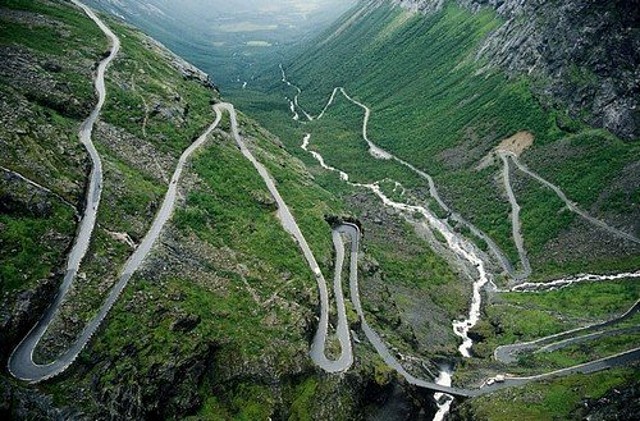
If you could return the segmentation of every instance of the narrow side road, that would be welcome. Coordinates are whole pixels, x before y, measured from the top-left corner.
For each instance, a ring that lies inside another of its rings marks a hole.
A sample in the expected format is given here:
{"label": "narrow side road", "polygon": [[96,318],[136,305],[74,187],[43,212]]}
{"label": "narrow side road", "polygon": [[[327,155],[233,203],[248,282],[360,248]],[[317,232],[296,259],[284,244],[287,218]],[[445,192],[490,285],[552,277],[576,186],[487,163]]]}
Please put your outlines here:
{"label": "narrow side road", "polygon": [[[377,333],[368,325],[360,302],[357,269],[357,264],[360,233],[358,227],[352,224],[343,224],[333,230],[350,237],[352,246],[350,264],[350,295],[355,309],[360,319],[363,331],[385,363],[398,372],[410,384],[437,392],[455,396],[472,397],[488,394],[505,388],[524,385],[534,381],[580,373],[586,374],[627,364],[640,359],[640,348],[636,348],[594,361],[546,373],[525,377],[508,377],[503,381],[489,385],[485,384],[479,389],[454,388],[416,378],[406,371],[393,355]],[[469,247],[465,240],[456,235],[447,224],[437,218],[425,207],[396,202],[388,197],[382,192],[379,183],[363,184],[350,182],[349,174],[326,163],[322,155],[309,149],[311,137],[309,132],[304,138],[301,147],[312,155],[324,169],[338,173],[343,181],[354,187],[366,188],[379,197],[385,205],[407,214],[421,213],[432,227],[443,235],[452,251],[471,263],[478,269],[479,277],[474,284],[472,301],[468,319],[454,322],[454,332],[464,339],[459,349],[463,356],[470,356],[472,341],[468,336],[468,331],[477,321],[479,317],[481,298],[480,289],[490,283],[483,262],[476,254],[473,247]],[[340,92],[349,100],[365,110],[363,126],[363,137],[369,146],[371,155],[380,159],[393,159],[408,167],[428,180],[431,188],[435,190],[432,178],[406,162],[381,149],[371,142],[366,135],[367,122],[371,112],[367,107],[348,96],[343,88],[338,87],[333,90],[328,102],[317,119],[323,116],[335,99],[335,95]],[[561,333],[552,338],[543,338],[540,345],[561,346],[576,333],[590,329],[594,326]],[[511,186],[507,157],[503,156],[505,163],[504,181],[515,209],[520,210]],[[634,314],[640,306],[640,300],[634,307],[614,321],[605,322],[599,325],[604,326],[616,323]],[[587,279],[606,277],[615,277],[619,275],[586,275]],[[335,253],[341,255],[336,264],[342,264],[344,258],[337,248]],[[518,211],[512,216],[517,219],[515,230],[519,231]],[[495,350],[497,354],[508,353],[504,348]],[[570,284],[575,281],[562,280],[557,282]],[[512,349],[517,349],[523,344],[514,344]],[[334,245],[340,246],[334,235]],[[623,278],[630,274],[620,274]]]}
{"label": "narrow side road", "polygon": [[576,343],[586,341],[585,337],[590,336],[592,340],[600,336],[604,336],[605,332],[597,332],[603,329],[620,323],[630,318],[640,311],[640,300],[637,300],[629,310],[617,317],[601,322],[544,337],[531,341],[501,346],[495,349],[494,354],[494,358],[498,361],[509,364],[516,362],[519,354],[543,348],[550,349],[556,349]]}
{"label": "narrow side road", "polygon": [[[350,237],[351,246],[350,275],[350,295],[356,311],[360,319],[362,328],[368,339],[386,363],[403,377],[410,384],[430,390],[451,395],[465,397],[475,397],[492,393],[502,389],[517,386],[522,386],[535,381],[581,373],[587,374],[627,364],[640,360],[640,348],[633,349],[587,363],[536,375],[519,377],[513,376],[508,377],[501,383],[496,383],[476,389],[461,388],[446,386],[417,378],[406,371],[399,362],[392,354],[382,339],[367,323],[362,308],[359,296],[358,273],[357,268],[360,233],[358,227],[352,224],[342,224],[333,230]],[[574,333],[591,329],[594,326],[563,333],[536,341],[539,345],[550,344],[556,345]],[[631,309],[618,318],[602,323],[597,327],[602,327],[615,324],[628,318],[640,310],[640,300]],[[507,347],[496,348],[496,354],[502,354]],[[515,349],[522,344],[508,346]],[[497,356],[496,359],[504,362],[508,362]],[[565,342],[557,346],[566,346]]]}
{"label": "narrow side road", "polygon": [[[337,247],[336,251],[343,250],[345,246],[340,234],[345,235],[349,237],[351,246],[350,251],[350,271],[349,269],[350,294],[352,303],[361,323],[361,327],[367,338],[388,366],[395,370],[398,373],[409,383],[416,386],[442,393],[459,396],[469,397],[474,395],[476,391],[463,389],[442,385],[435,382],[419,379],[407,372],[401,364],[393,355],[385,343],[370,325],[367,323],[363,309],[361,305],[358,278],[358,257],[360,238],[360,230],[355,224],[343,224],[334,228],[334,237],[337,232],[339,240],[334,243]],[[341,272],[342,267],[336,269],[336,274]]]}
{"label": "narrow side road", "polygon": [[519,257],[522,267],[522,273],[518,276],[524,279],[528,278],[532,272],[531,264],[528,258],[526,250],[524,246],[524,241],[521,230],[520,212],[521,208],[518,203],[512,187],[509,160],[509,155],[502,151],[498,151],[498,154],[503,162],[503,181],[506,192],[512,209],[511,213],[512,231],[513,240],[518,251]]}
{"label": "narrow side road", "polygon": [[510,152],[503,152],[511,158],[518,168],[521,171],[540,183],[541,184],[555,192],[558,197],[562,200],[571,211],[577,214],[590,223],[616,236],[632,242],[640,244],[640,239],[633,235],[622,231],[610,225],[603,221],[593,217],[583,210],[578,207],[574,202],[570,201],[563,191],[557,186],[546,180],[530,169],[518,159],[516,155]]}
{"label": "narrow side road", "polygon": [[[499,246],[485,233],[467,220],[458,213],[454,212],[442,199],[432,176],[416,167],[410,163],[392,154],[376,145],[368,136],[368,125],[371,115],[371,110],[364,104],[355,100],[347,94],[343,87],[336,87],[332,92],[325,106],[316,119],[317,120],[322,119],[333,103],[337,94],[341,93],[348,101],[361,108],[364,112],[362,128],[362,136],[368,145],[370,154],[377,159],[393,160],[409,169],[419,176],[427,181],[429,188],[429,194],[436,202],[441,209],[453,220],[463,225],[467,228],[476,236],[484,240],[489,249],[505,272],[510,276],[517,281],[523,281],[530,275],[524,271],[519,274]],[[321,165],[324,165],[325,169],[331,169],[332,167],[327,166],[321,156],[315,152],[309,151],[318,160],[322,160]],[[340,171],[342,180],[347,180],[345,173]]]}

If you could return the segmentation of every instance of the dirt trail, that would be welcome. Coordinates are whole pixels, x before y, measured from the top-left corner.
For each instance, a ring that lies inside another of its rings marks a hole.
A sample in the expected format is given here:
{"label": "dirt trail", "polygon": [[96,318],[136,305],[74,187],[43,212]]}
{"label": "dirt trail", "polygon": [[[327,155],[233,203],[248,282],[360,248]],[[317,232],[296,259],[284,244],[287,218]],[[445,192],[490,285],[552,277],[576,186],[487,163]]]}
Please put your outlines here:
{"label": "dirt trail", "polygon": [[74,215],[76,219],[80,220],[80,215],[76,206],[57,193],[56,193],[49,189],[17,172],[4,167],[0,166],[0,170],[12,175],[32,186],[57,198],[61,202],[68,206],[74,211]]}

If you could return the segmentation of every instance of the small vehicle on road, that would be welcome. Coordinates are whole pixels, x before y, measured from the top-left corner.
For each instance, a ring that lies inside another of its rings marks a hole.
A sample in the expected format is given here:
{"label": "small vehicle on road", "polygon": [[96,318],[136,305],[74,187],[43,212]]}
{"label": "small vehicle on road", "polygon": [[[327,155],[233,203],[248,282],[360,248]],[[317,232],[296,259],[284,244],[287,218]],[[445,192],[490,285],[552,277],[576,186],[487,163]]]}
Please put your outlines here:
{"label": "small vehicle on road", "polygon": [[486,383],[488,386],[492,385],[496,383],[504,383],[505,379],[505,376],[500,374],[488,379]]}

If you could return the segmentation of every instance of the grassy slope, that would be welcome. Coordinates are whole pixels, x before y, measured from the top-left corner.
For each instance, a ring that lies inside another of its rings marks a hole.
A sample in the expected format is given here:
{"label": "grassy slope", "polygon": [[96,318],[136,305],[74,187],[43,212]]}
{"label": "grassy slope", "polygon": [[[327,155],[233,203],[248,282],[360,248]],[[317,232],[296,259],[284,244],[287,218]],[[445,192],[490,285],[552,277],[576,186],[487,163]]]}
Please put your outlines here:
{"label": "grassy slope", "polygon": [[[594,205],[626,166],[639,159],[638,144],[623,142],[608,133],[582,126],[566,117],[562,110],[543,110],[531,95],[525,79],[509,80],[499,72],[480,68],[484,65],[473,60],[482,39],[501,22],[488,12],[473,15],[450,5],[443,12],[427,17],[409,16],[397,8],[380,7],[343,32],[337,31],[349,18],[345,18],[325,34],[326,44],[318,41],[311,47],[294,53],[286,66],[288,79],[303,89],[300,102],[310,114],[319,114],[334,86],[344,86],[352,96],[370,106],[373,112],[368,136],[375,142],[434,175],[448,202],[493,237],[513,261],[516,255],[512,242],[508,206],[494,177],[501,168],[495,164],[478,173],[473,167],[502,139],[524,129],[535,134],[535,146],[523,155],[523,162],[560,187],[584,209],[597,211]],[[329,164],[347,170],[357,181],[374,181],[388,176],[401,179],[409,188],[419,181],[399,167],[370,159],[360,136],[362,112],[339,97],[322,121],[295,125],[283,99],[296,93],[282,84],[276,69],[262,78],[264,93],[233,93],[243,107],[281,137],[290,150],[306,162],[316,165],[299,147],[304,133],[312,133],[312,148],[322,153]],[[582,286],[548,294],[507,295],[488,308],[484,320],[475,331],[488,336],[476,346],[478,354],[488,356],[496,345],[543,336],[606,318],[627,309],[639,295],[632,280]],[[520,191],[524,239],[535,263],[535,276],[540,278],[580,272],[638,268],[638,255],[579,256],[572,261],[554,262],[545,255],[547,244],[569,229],[576,216],[562,210],[562,205],[552,193],[529,182]],[[584,396],[600,396],[610,387],[624,384],[634,372],[626,369],[615,372],[553,381],[550,386],[536,385],[503,395],[543,396],[525,409],[529,418],[568,415]],[[499,395],[500,405],[487,405],[491,398],[480,400],[472,406],[489,419],[501,419],[498,410],[504,410],[508,420],[520,406],[507,404]],[[636,202],[621,194],[611,207],[621,215],[631,215]],[[344,191],[334,175],[326,175],[328,189]],[[561,405],[553,404],[568,386],[575,392]],[[618,350],[615,338],[601,341],[603,349]],[[628,347],[635,339],[627,337],[621,347]],[[602,387],[594,389],[590,382],[602,380]],[[569,143],[570,154],[557,153]],[[452,152],[455,159],[445,159],[442,152]],[[555,122],[560,120],[569,131],[562,131]]]}
{"label": "grassy slope", "polygon": [[474,330],[485,338],[477,344],[475,350],[479,355],[489,358],[496,346],[535,339],[599,321],[603,321],[626,312],[635,302],[640,294],[640,285],[632,280],[615,281],[584,284],[556,291],[538,294],[509,293],[500,295],[491,305],[486,307],[484,319]]}
{"label": "grassy slope", "polygon": [[[339,22],[312,46],[292,55],[286,66],[289,79],[302,88],[301,104],[313,114],[318,114],[334,86],[344,86],[352,96],[369,105],[373,112],[369,128],[370,138],[383,147],[434,175],[446,201],[493,237],[514,262],[517,256],[511,237],[509,206],[495,177],[500,168],[495,164],[481,171],[474,170],[479,161],[503,139],[523,129],[535,135],[535,147],[522,158],[542,175],[563,188],[572,200],[589,210],[625,166],[639,158],[638,145],[624,143],[610,135],[581,126],[573,121],[572,134],[561,130],[556,123],[557,119],[567,120],[562,110],[543,110],[532,96],[525,79],[509,79],[494,69],[483,68],[483,63],[475,61],[475,54],[488,33],[500,25],[499,19],[486,10],[475,15],[450,4],[441,12],[427,16],[410,15],[398,8],[383,6],[374,9],[341,32],[337,30],[347,19]],[[357,122],[358,108],[338,105],[334,111],[342,123],[331,119],[296,130],[286,127],[289,114],[282,98],[296,93],[279,82],[280,77],[275,70],[261,79],[266,93],[253,102],[242,91],[236,95],[245,108],[293,147],[299,142],[300,131],[316,131],[314,143],[331,157],[330,163],[351,169],[357,177],[378,180],[381,172],[400,178],[411,186],[416,181],[400,170],[371,165],[363,153],[354,159],[364,148],[361,143],[350,154],[343,143],[349,138],[349,146],[358,141],[360,126]],[[570,218],[547,219],[538,229],[525,230],[525,241],[540,258],[533,270],[540,270],[537,276],[574,271],[577,262],[567,262],[563,267],[551,269],[539,250],[569,228]],[[562,157],[556,162],[545,161],[544,157],[552,154],[557,143],[570,134],[572,145],[580,145],[583,151],[574,157]],[[609,270],[629,265],[627,256],[609,258],[594,265],[593,270]],[[548,213],[552,205],[545,200],[531,203],[522,218],[531,226],[531,214]],[[623,206],[617,206],[621,213],[630,212]]]}
{"label": "grassy slope", "polygon": [[[146,46],[144,39],[139,33],[112,20],[109,25],[121,38],[122,50],[107,73],[106,78],[108,98],[101,117],[101,121],[146,141],[155,154],[160,154],[177,159],[190,142],[199,135],[214,118],[209,101],[213,95],[196,82],[187,80],[168,62]],[[105,171],[103,202],[98,215],[98,223],[102,230],[97,230],[93,244],[82,268],[87,274],[87,282],[74,285],[68,305],[64,305],[57,325],[64,329],[62,320],[87,320],[96,312],[110,285],[118,276],[121,266],[132,251],[109,236],[108,232],[126,232],[137,240],[141,239],[149,226],[166,190],[166,184],[158,175],[158,167],[141,168],[135,165],[137,157],[125,155],[101,133],[96,132],[95,141],[102,158]],[[150,115],[146,127],[146,137],[142,133],[142,122],[145,112],[144,97],[149,105],[173,106],[175,94],[180,96],[182,104],[188,104],[189,112],[185,118],[167,118],[161,115]],[[54,340],[57,330],[51,328],[44,340],[51,340],[52,345],[47,352],[42,348],[35,356],[44,360],[67,344]],[[168,173],[173,168],[165,168]],[[82,326],[78,322],[76,330]]]}
{"label": "grassy slope", "polygon": [[558,420],[583,419],[579,412],[584,399],[598,399],[614,388],[619,388],[638,379],[639,370],[635,369],[617,369],[587,376],[581,375],[576,375],[556,380],[531,384],[523,388],[516,388],[503,391],[488,396],[475,399],[472,407],[465,405],[458,409],[459,413],[464,419],[500,421],[517,420]]}
{"label": "grassy slope", "polygon": [[[3,140],[3,152],[0,164],[48,187],[71,202],[75,202],[77,190],[68,186],[82,182],[83,172],[81,168],[69,168],[74,163],[73,156],[81,147],[67,149],[67,155],[53,154],[59,144],[66,145],[77,143],[72,133],[77,121],[43,105],[41,98],[27,86],[26,92],[21,90],[23,86],[15,86],[8,77],[0,77],[0,89],[4,92],[3,99],[11,108],[20,107],[25,95],[33,100],[29,113],[19,116],[15,123],[26,130],[26,134],[19,137],[12,133],[8,122],[0,128]],[[13,292],[33,286],[36,280],[46,278],[63,259],[63,250],[58,250],[59,244],[51,245],[50,242],[33,240],[48,235],[69,236],[73,231],[73,215],[70,209],[55,199],[48,199],[53,202],[53,209],[46,216],[4,213],[0,217],[4,228],[0,230],[0,292]],[[68,61],[77,64],[85,54],[98,54],[106,44],[97,28],[78,13],[70,13],[64,6],[45,7],[38,2],[12,0],[3,2],[2,7],[34,13],[45,12],[60,22],[69,33],[65,34],[63,44],[53,40],[60,39],[60,35],[55,28],[36,25],[30,29],[0,16],[0,43],[3,47],[24,46],[29,48],[30,53],[43,60],[52,55],[57,59],[66,56]],[[81,76],[76,74],[77,67],[70,65],[63,68],[55,77],[58,81],[68,83],[78,101],[93,101],[93,92],[90,80],[82,80]],[[31,130],[31,126],[51,125],[48,131]],[[32,256],[43,256],[34,260]],[[54,178],[58,182],[50,183]],[[38,234],[32,237],[28,233]]]}
{"label": "grassy slope", "polygon": [[[467,297],[467,285],[460,281],[453,270],[442,257],[435,253],[424,240],[417,237],[412,227],[403,224],[400,235],[387,226],[381,227],[371,221],[379,211],[377,199],[373,199],[375,208],[361,208],[353,205],[334,208],[357,216],[365,225],[368,230],[363,247],[365,254],[379,263],[385,282],[393,286],[405,287],[417,294],[424,294],[446,313],[448,318],[454,318],[465,312]],[[362,116],[361,110],[347,104],[345,98],[337,97],[335,103],[336,110],[332,109],[321,122],[308,123],[303,129],[313,133],[311,148],[322,153],[328,162],[334,162],[339,156],[346,157],[342,169],[353,175],[352,181],[368,181],[367,176],[359,173],[359,169],[366,166],[376,173],[377,179],[392,177],[409,179],[417,185],[420,181],[416,176],[402,167],[390,162],[381,163],[369,156],[363,143],[359,138],[361,134],[348,130],[361,124]],[[302,133],[293,131],[292,136],[285,138],[292,153],[296,154],[312,169],[315,182],[345,201],[362,191],[346,186],[335,173],[328,172],[320,168],[315,160],[309,160],[309,155],[300,148]],[[284,187],[283,192],[285,199],[290,198],[295,210],[303,202],[295,198],[291,189]],[[321,137],[334,139],[331,144],[316,144],[316,139]],[[366,296],[369,285],[366,279],[367,274],[362,274],[365,279],[362,288]],[[298,212],[298,216],[303,223],[306,216],[314,212]],[[319,237],[325,242],[329,241],[328,231]],[[385,330],[389,324],[388,320],[381,323],[380,329]],[[278,179],[278,166],[270,168]],[[401,301],[406,298],[400,294],[393,299]],[[382,309],[382,318],[392,314],[385,314],[388,309]],[[431,350],[422,349],[418,351],[430,354]]]}
{"label": "grassy slope", "polygon": [[[226,346],[224,357],[245,360],[261,355],[275,356],[278,365],[289,363],[293,355],[304,355],[307,346],[303,331],[290,331],[289,322],[300,315],[290,310],[257,308],[237,272],[214,266],[213,272],[229,287],[224,294],[212,292],[213,285],[173,275],[159,283],[141,276],[126,293],[92,351],[86,356],[91,361],[118,360],[114,366],[98,365],[86,372],[79,370],[88,386],[91,377],[97,375],[106,390],[116,393],[122,383],[135,382],[135,377],[146,377],[160,362],[172,361],[172,356],[187,355],[204,343],[198,338],[209,338]],[[281,286],[283,272],[292,278],[291,290],[313,290],[314,286],[294,245],[281,231],[270,210],[259,201],[264,188],[227,139],[221,139],[197,159],[193,167],[203,183],[187,195],[186,209],[177,213],[176,229],[179,236],[195,235],[201,241],[217,249],[231,248],[244,256],[255,256],[250,265],[259,276],[248,276],[247,281],[266,299]],[[123,87],[141,59],[153,62],[150,79],[138,81],[139,90],[169,99],[174,92],[153,81],[171,81],[170,85],[193,104],[195,111],[187,126],[179,128],[160,119],[148,125],[149,139],[158,150],[175,156],[209,120],[207,91],[183,82],[142,47],[127,28],[116,27],[127,35],[122,59],[112,69],[121,77],[109,84],[110,99],[103,119],[141,137],[140,119],[143,115],[143,105],[138,96]],[[268,164],[279,182],[287,188],[285,195],[301,218],[302,227],[326,267],[331,254],[327,227],[322,220],[323,213],[342,210],[329,193],[319,188],[299,188],[314,183],[266,137],[257,133],[254,125],[248,124],[244,129],[255,134],[267,154],[276,157]],[[100,218],[114,230],[129,231],[126,215],[143,215],[148,203],[158,200],[163,191],[162,182],[144,180],[144,175],[113,158],[108,159],[124,173],[132,194],[116,198],[115,212],[102,212]],[[249,419],[267,415],[274,406],[274,397],[266,386],[250,386],[241,379],[233,390],[222,391],[220,398],[208,398],[202,415],[225,414]],[[380,99],[372,121],[372,138],[402,155],[403,148],[395,149],[393,139],[387,140],[373,130],[382,130],[383,122],[404,118],[403,105],[377,97],[383,90],[373,88],[377,82],[373,79],[360,86],[346,86],[360,95],[368,89],[374,99]],[[318,147],[329,155],[334,134],[357,141],[360,126],[350,128],[360,111],[341,103],[326,128],[327,132],[318,134]],[[306,380],[304,384],[291,387],[292,413],[306,412],[309,391],[317,387],[315,380]],[[281,100],[266,95],[261,103],[266,113],[256,115],[262,118],[268,113],[274,116],[273,127],[285,127],[282,116],[287,107]],[[198,315],[203,322],[193,331],[186,334],[172,331],[169,324],[182,312]],[[454,190],[467,182],[468,171],[460,170],[449,175],[435,162],[433,169],[445,183],[450,180]],[[508,85],[501,97],[507,104],[530,101],[522,84]],[[493,25],[489,16],[480,15],[475,30],[461,31],[455,42],[486,32]],[[390,268],[391,276],[400,278],[413,277],[422,265],[432,265],[429,259],[401,268]],[[445,135],[457,124],[466,129],[463,123],[453,120],[452,127],[419,128],[436,132],[442,149],[456,143]],[[50,388],[65,397],[78,387],[73,376]],[[317,108],[337,80],[319,79]],[[465,17],[463,12],[449,9],[439,20],[457,24]],[[283,139],[289,145],[297,147],[302,131],[286,129]],[[335,179],[323,173],[316,182],[340,193]],[[348,160],[360,177],[378,178],[367,167]],[[491,75],[486,83],[489,91],[502,87],[504,80],[498,75]],[[372,254],[391,261],[387,248],[372,244]],[[287,301],[307,301],[310,297],[290,292],[287,286],[284,293]],[[276,315],[277,325],[256,330],[273,311]],[[395,30],[408,38],[407,25],[418,25],[418,20],[410,20]],[[442,112],[456,103],[442,98],[439,104]],[[409,137],[413,132],[403,124],[395,123],[398,130]],[[138,352],[122,357],[119,350],[132,348]],[[491,108],[492,99],[483,104],[494,114],[501,108]],[[286,342],[271,343],[273,337],[287,338]],[[451,273],[444,271],[437,278],[448,279]],[[362,95],[362,100],[372,105],[377,102]],[[171,293],[183,294],[176,304]],[[473,121],[482,121],[488,114],[481,114]],[[351,41],[356,42],[368,34],[360,34]],[[439,149],[435,145],[425,162]],[[401,168],[390,168],[395,173],[403,175]],[[165,314],[166,319],[158,323],[158,314]],[[377,21],[384,22],[388,17],[377,15]],[[427,90],[428,84],[410,88]],[[122,210],[123,203],[133,205],[130,209]],[[383,119],[374,125],[378,112]],[[405,145],[410,156],[416,151]],[[202,396],[209,396],[210,392],[203,388]],[[264,249],[266,243],[279,247]],[[477,190],[486,183],[478,180]],[[421,155],[416,155],[415,162],[422,161]],[[490,223],[486,229],[495,235]],[[395,37],[391,32],[385,42]],[[488,128],[475,128],[481,133]],[[166,317],[166,308],[173,308]]]}
{"label": "grassy slope", "polygon": [[[59,405],[76,404],[90,412],[104,410],[103,403],[123,390],[135,388],[145,402],[158,400],[158,368],[170,370],[192,358],[207,358],[207,347],[214,346],[217,352],[211,378],[175,378],[177,399],[197,393],[204,399],[211,397],[213,384],[219,408],[213,414],[255,419],[270,416],[275,409],[297,401],[294,412],[305,418],[316,403],[308,403],[306,388],[298,385],[313,372],[308,355],[307,321],[315,310],[315,283],[295,243],[282,229],[260,178],[228,138],[220,135],[195,157],[186,177],[189,188],[183,192],[186,201],[176,213],[173,226],[167,228],[179,246],[191,250],[181,258],[203,261],[184,271],[179,263],[170,265],[177,270],[164,275],[157,272],[173,249],[160,248],[149,260],[149,270],[136,277],[118,302],[99,335],[68,374],[49,383],[44,389],[53,393]],[[166,188],[157,167],[173,171],[173,160],[214,118],[210,105],[211,92],[194,81],[188,81],[164,59],[148,48],[138,33],[110,20],[109,25],[122,39],[122,51],[107,74],[108,97],[101,120],[146,147],[138,152],[143,160],[150,149],[161,163],[141,168],[134,156],[117,146],[101,130],[94,133],[105,167],[105,190],[95,238],[83,268],[88,278],[72,293],[76,305],[62,310],[82,320],[94,312],[105,293],[104,280],[114,276],[130,251],[107,235],[105,230],[130,233],[137,240],[143,235]],[[328,268],[332,257],[329,228],[323,216],[340,210],[339,204],[331,194],[316,186],[301,165],[280,148],[273,137],[243,117],[241,128],[257,142],[257,155],[273,161],[267,162],[322,263]],[[44,276],[63,263],[65,249],[44,250],[32,237],[55,227],[73,232],[72,214],[64,206],[55,204],[52,217],[33,221],[23,215],[2,215],[3,288],[28,289],[31,279]],[[91,65],[107,46],[101,34],[83,14],[59,4],[11,1],[2,5],[54,17],[72,30],[68,56],[85,42],[95,42],[94,49],[79,48],[78,60]],[[41,29],[43,42],[34,43],[32,38],[3,24],[1,29],[14,38],[2,37],[3,42],[14,44],[47,58],[56,45],[46,42],[58,35],[50,28]],[[188,117],[174,119],[152,113],[143,134],[144,103],[172,108],[177,94],[189,107]],[[80,121],[62,117],[48,108],[42,112],[71,145],[77,143],[75,132]],[[266,385],[253,387],[255,375],[229,381],[229,369],[238,365],[265,376]],[[187,314],[201,319],[196,329],[186,333],[172,328],[172,323]],[[55,167],[81,185],[86,175],[66,160]],[[270,383],[294,372],[286,382],[286,402],[280,402]],[[56,138],[34,138],[40,152],[55,151]],[[332,394],[339,389],[335,381],[313,380],[314,384]],[[57,192],[55,174],[44,179],[33,177]],[[30,265],[35,256],[55,253],[54,259],[39,259],[45,266]],[[92,94],[90,66],[86,74],[84,93]],[[78,395],[78,383],[96,393]],[[21,242],[21,253],[12,252],[15,242]],[[20,163],[3,156],[3,165]],[[208,404],[202,416],[212,415]],[[59,77],[66,82],[70,76],[63,72]],[[40,113],[37,103],[28,105]],[[261,302],[255,303],[251,290]],[[261,305],[275,295],[270,304]],[[81,190],[75,192],[81,202]]]}

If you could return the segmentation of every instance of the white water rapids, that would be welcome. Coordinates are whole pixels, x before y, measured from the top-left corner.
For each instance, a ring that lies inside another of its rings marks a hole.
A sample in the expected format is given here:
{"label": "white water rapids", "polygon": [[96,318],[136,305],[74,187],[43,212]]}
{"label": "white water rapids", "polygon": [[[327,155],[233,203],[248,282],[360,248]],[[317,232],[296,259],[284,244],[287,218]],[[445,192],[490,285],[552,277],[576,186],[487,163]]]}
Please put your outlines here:
{"label": "white water rapids", "polygon": [[[438,409],[437,413],[434,416],[433,421],[443,421],[445,416],[449,413],[451,405],[453,402],[453,398],[449,395],[442,393],[435,393],[434,396]],[[441,370],[437,379],[436,378],[436,383],[440,385],[451,387],[452,383],[452,373],[449,367],[444,366],[439,369]]]}
{"label": "white water rapids", "polygon": [[[409,217],[418,214],[424,216],[425,226],[440,233],[445,239],[448,246],[460,259],[473,265],[477,271],[477,276],[473,283],[471,304],[466,318],[462,320],[454,320],[452,324],[454,333],[463,340],[458,349],[463,357],[470,358],[473,342],[468,333],[479,321],[482,301],[481,289],[490,284],[499,292],[507,292],[496,287],[486,269],[485,263],[480,256],[479,252],[471,242],[455,232],[446,220],[439,220],[427,207],[394,201],[381,190],[381,181],[365,184],[351,182],[349,174],[342,170],[326,163],[324,157],[319,153],[309,149],[312,134],[308,133],[304,136],[301,148],[310,154],[326,170],[338,173],[341,180],[354,187],[364,188],[372,192],[382,201],[384,206],[392,208]],[[321,119],[333,103],[337,94],[341,93],[348,101],[363,109],[364,115],[362,130],[362,137],[369,146],[369,152],[375,159],[393,160],[410,169],[429,183],[431,193],[444,209],[448,209],[440,200],[432,178],[427,174],[400,158],[379,147],[368,138],[367,127],[371,112],[367,106],[351,97],[342,87],[335,87],[328,101],[317,117],[310,116],[298,103],[298,98],[301,93],[300,88],[290,83],[286,78],[284,70],[281,65],[282,81],[297,90],[294,100],[289,102],[296,121],[298,117],[297,108],[311,121]],[[640,272],[611,275],[583,275],[542,283],[523,283],[509,290],[513,292],[534,292],[558,289],[582,282],[591,282],[629,278],[640,278]],[[439,408],[433,421],[442,421],[449,412],[454,397],[444,393],[435,393],[434,397]],[[452,382],[452,372],[450,367],[442,367],[436,382],[440,385],[450,387]],[[505,267],[506,271],[517,279],[527,278],[530,268],[525,264],[524,275],[520,278]],[[400,196],[404,196],[404,189],[396,180],[394,192],[400,187],[403,191]],[[523,246],[519,250],[521,256],[527,257]],[[514,223],[514,232],[519,228]],[[517,218],[517,211],[512,218]],[[513,202],[518,206],[514,196]],[[513,160],[520,169],[519,163]],[[501,255],[497,253],[499,261]],[[615,229],[615,234],[620,235]]]}
{"label": "white water rapids", "polygon": [[[478,272],[478,277],[473,284],[472,299],[467,318],[463,320],[453,320],[453,333],[461,338],[462,342],[458,348],[463,357],[470,358],[473,342],[468,335],[469,330],[479,321],[482,298],[481,290],[490,280],[483,261],[477,254],[473,245],[464,239],[456,235],[452,228],[445,222],[439,219],[425,207],[398,202],[391,199],[383,193],[378,183],[369,184],[351,183],[346,172],[327,164],[321,154],[309,149],[311,134],[307,133],[304,137],[301,148],[312,155],[324,169],[338,173],[341,180],[346,182],[355,187],[359,187],[368,189],[381,199],[384,205],[395,209],[407,215],[411,215],[417,212],[423,216],[431,228],[437,230],[445,239],[450,249],[455,252],[458,256],[474,265]],[[343,88],[335,88],[318,118],[322,118],[335,99],[336,94],[339,90],[346,99],[364,110],[364,116],[362,130],[362,137],[368,144],[370,154],[377,159],[389,160],[393,159],[425,177],[424,173],[376,145],[368,138],[367,127],[371,112],[367,106],[351,98]],[[439,409],[433,421],[442,421],[449,411],[453,400],[452,396],[437,392],[434,396]],[[451,373],[449,369],[443,369],[437,380],[438,384],[451,386]],[[287,80],[283,70],[283,82],[293,87]],[[395,182],[396,190],[400,184]],[[295,114],[295,109],[293,105],[292,110]],[[308,116],[309,121],[313,118]]]}
{"label": "white water rapids", "polygon": [[[478,271],[479,276],[473,285],[473,291],[472,300],[467,319],[453,322],[454,333],[463,340],[458,351],[466,358],[471,357],[470,350],[474,342],[468,336],[469,331],[478,321],[480,316],[481,300],[481,290],[489,281],[484,262],[478,256],[470,243],[457,236],[447,224],[436,217],[425,207],[407,204],[394,201],[383,193],[378,183],[368,184],[353,183],[349,181],[349,175],[345,172],[334,167],[327,165],[322,155],[317,152],[309,150],[311,134],[306,134],[300,147],[308,152],[318,161],[322,168],[339,174],[341,179],[353,186],[368,189],[381,199],[384,205],[398,210],[407,215],[412,215],[417,212],[422,215],[430,226],[440,232],[447,242],[449,248],[462,258],[474,264]],[[448,413],[453,400],[452,396],[436,392],[434,396],[438,404],[439,409],[434,420],[439,421]],[[442,385],[451,386],[451,373],[447,370],[442,370],[438,379]]]}
{"label": "white water rapids", "polygon": [[508,290],[502,289],[497,289],[498,292],[539,292],[563,289],[572,285],[583,283],[621,280],[623,279],[640,278],[640,271],[635,272],[631,272],[607,275],[585,274],[575,276],[551,281],[543,283],[528,282],[520,284]]}
{"label": "white water rapids", "polygon": [[[478,277],[473,284],[472,299],[467,318],[463,320],[457,320],[453,322],[454,333],[461,338],[462,342],[458,349],[462,356],[466,358],[471,357],[470,350],[474,342],[468,336],[469,330],[477,323],[480,317],[481,301],[481,290],[490,280],[483,261],[479,256],[473,245],[465,239],[457,235],[454,231],[446,222],[439,219],[426,207],[394,201],[385,194],[380,187],[379,183],[368,184],[352,183],[348,174],[344,171],[327,164],[321,154],[309,149],[311,134],[307,133],[304,138],[301,147],[318,161],[322,168],[333,172],[337,172],[342,180],[355,187],[366,188],[380,198],[385,206],[393,208],[407,215],[418,213],[424,217],[431,229],[435,229],[445,238],[449,248],[462,259],[472,264],[478,270]],[[317,119],[321,119],[334,101],[338,90],[349,101],[363,109],[365,114],[363,119],[362,136],[368,145],[370,154],[375,158],[386,160],[393,159],[417,172],[422,176],[427,175],[373,143],[368,137],[367,128],[371,112],[368,107],[349,96],[343,88],[339,87],[334,89],[322,112]],[[283,81],[292,86],[287,80],[283,70]]]}

